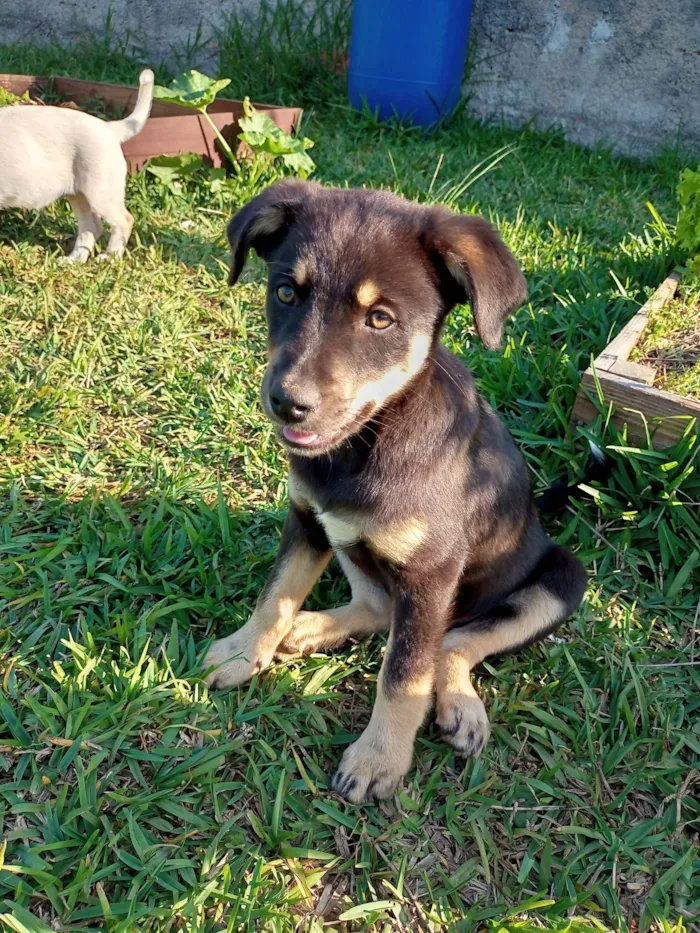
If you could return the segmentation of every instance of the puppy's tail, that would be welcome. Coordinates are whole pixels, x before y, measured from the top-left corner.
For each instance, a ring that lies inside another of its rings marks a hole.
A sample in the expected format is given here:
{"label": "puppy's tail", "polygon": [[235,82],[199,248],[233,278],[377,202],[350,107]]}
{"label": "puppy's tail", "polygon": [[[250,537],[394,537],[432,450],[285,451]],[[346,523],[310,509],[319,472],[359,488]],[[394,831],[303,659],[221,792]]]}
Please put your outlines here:
{"label": "puppy's tail", "polygon": [[150,114],[153,100],[154,74],[150,69],[146,69],[141,72],[139,80],[140,85],[136,104],[131,114],[123,120],[115,121],[110,124],[113,128],[120,143],[126,142],[142,131]]}
{"label": "puppy's tail", "polygon": [[[562,482],[555,484],[534,501],[540,514],[550,513],[562,510],[567,504],[570,498],[581,498],[583,494],[578,484],[570,485]],[[610,473],[612,466],[612,462],[602,449],[589,440],[592,462],[579,483],[588,484],[593,481],[602,482],[606,480]]]}

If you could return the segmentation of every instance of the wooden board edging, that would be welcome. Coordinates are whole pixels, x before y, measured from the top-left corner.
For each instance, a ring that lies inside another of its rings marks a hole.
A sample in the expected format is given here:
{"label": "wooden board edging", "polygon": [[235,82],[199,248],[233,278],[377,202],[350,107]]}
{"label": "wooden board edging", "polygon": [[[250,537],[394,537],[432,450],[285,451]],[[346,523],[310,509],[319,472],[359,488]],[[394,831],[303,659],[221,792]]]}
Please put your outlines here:
{"label": "wooden board edging", "polygon": [[674,271],[661,284],[647,301],[583,374],[572,414],[572,423],[589,423],[601,413],[593,400],[598,398],[599,389],[606,404],[612,403],[612,422],[620,429],[626,424],[629,440],[645,445],[650,434],[655,449],[663,449],[675,443],[687,429],[689,418],[696,418],[696,429],[700,430],[700,402],[660,389],[652,384],[656,375],[654,368],[629,361],[629,356],[641,337],[648,323],[649,316],[672,300],[676,293],[681,276]]}

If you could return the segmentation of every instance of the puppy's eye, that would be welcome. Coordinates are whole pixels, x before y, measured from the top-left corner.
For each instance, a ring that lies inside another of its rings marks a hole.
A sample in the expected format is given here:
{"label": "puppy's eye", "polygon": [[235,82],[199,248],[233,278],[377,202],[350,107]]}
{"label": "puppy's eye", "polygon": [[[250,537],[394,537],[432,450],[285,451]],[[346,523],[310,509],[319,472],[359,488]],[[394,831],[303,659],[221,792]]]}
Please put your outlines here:
{"label": "puppy's eye", "polygon": [[293,303],[296,297],[294,289],[289,285],[280,285],[276,291],[276,295],[279,301],[284,304],[289,305]]}
{"label": "puppy's eye", "polygon": [[394,322],[392,315],[385,311],[381,310],[377,310],[370,312],[366,319],[366,325],[374,329],[381,330],[389,328]]}

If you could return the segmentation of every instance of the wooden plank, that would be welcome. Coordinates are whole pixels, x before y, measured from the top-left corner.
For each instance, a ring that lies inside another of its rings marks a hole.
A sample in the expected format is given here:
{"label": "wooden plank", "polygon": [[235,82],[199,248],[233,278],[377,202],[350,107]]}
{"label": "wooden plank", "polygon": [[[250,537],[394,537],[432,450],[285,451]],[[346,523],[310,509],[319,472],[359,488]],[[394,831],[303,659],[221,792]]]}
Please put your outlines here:
{"label": "wooden plank", "polygon": [[[121,145],[132,174],[142,167],[148,159],[156,155],[176,155],[182,152],[191,152],[207,157],[216,167],[226,164],[225,157],[219,152],[218,143],[208,122],[196,112],[183,112],[183,108],[177,108],[179,112],[177,120],[170,116],[151,116],[140,134]],[[239,158],[246,152],[247,148],[237,138],[240,129],[238,119],[243,113],[242,102],[221,100],[219,107],[210,113],[212,120]],[[294,133],[303,112],[298,108],[279,108],[267,106],[266,111],[270,117],[284,132]]]}
{"label": "wooden plank", "polygon": [[638,342],[649,320],[649,316],[669,302],[677,291],[680,275],[674,272],[665,279],[654,293],[583,375],[572,414],[573,423],[586,423],[595,419],[600,412],[594,400],[597,396],[596,377],[605,402],[612,403],[612,422],[620,429],[626,425],[629,440],[642,444],[646,443],[647,432],[653,435],[653,445],[660,450],[675,443],[687,428],[689,418],[696,418],[696,430],[700,431],[700,402],[671,393],[654,386],[656,372],[653,367],[630,362],[628,356]]}
{"label": "wooden plank", "polygon": [[134,87],[61,77],[56,77],[53,81],[53,88],[57,94],[78,104],[82,104],[92,99],[98,98],[113,105],[125,113],[132,109],[136,101],[138,90]]}
{"label": "wooden plank", "polygon": [[49,79],[31,75],[5,74],[0,74],[0,86],[19,97],[29,90],[30,94],[39,94],[46,89]]}
{"label": "wooden plank", "polygon": [[679,274],[674,272],[669,275],[654,293],[597,358],[595,362],[595,368],[597,372],[608,371],[615,365],[616,361],[627,361],[630,353],[637,343],[648,323],[649,315],[667,304],[675,295],[680,278]]}
{"label": "wooden plank", "polygon": [[626,360],[617,360],[608,372],[630,380],[650,385],[654,383],[657,377],[657,372],[654,367],[644,364],[640,364]]}
{"label": "wooden plank", "polygon": [[[652,435],[654,448],[662,449],[675,443],[688,426],[688,417],[696,418],[695,429],[700,432],[700,401],[687,398],[604,371],[596,371],[597,380],[606,403],[613,403],[613,423],[621,429],[626,423],[630,440],[646,444],[647,428]],[[591,368],[584,373],[572,416],[573,421],[590,422],[600,413],[588,396],[597,397],[596,380]]]}

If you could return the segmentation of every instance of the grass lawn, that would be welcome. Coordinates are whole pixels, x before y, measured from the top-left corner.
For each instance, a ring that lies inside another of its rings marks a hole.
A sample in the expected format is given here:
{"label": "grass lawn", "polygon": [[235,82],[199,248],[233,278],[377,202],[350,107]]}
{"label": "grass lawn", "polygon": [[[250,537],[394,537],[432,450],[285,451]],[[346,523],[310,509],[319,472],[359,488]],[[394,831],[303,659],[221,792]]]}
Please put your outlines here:
{"label": "grass lawn", "polygon": [[[264,355],[262,266],[253,264],[235,291],[226,286],[225,221],[253,190],[216,193],[196,179],[174,194],[143,172],[130,181],[128,203],[137,220],[130,251],[122,263],[64,267],[57,260],[75,228],[68,207],[0,215],[0,642],[0,924],[13,931],[169,931],[472,930],[697,929],[700,912],[700,641],[696,641],[700,567],[700,462],[693,434],[665,453],[630,448],[602,419],[591,433],[608,446],[615,465],[609,483],[550,523],[553,534],[576,551],[591,573],[586,602],[558,637],[482,668],[478,683],[493,722],[493,740],[480,760],[463,761],[428,724],[418,739],[415,768],[393,802],[356,809],[329,793],[329,776],[369,715],[384,639],[273,668],[243,689],[209,694],[197,674],[207,640],[244,622],[273,560],[286,502],[285,463],[257,403]],[[647,200],[672,222],[680,161],[672,154],[645,165],[568,145],[558,136],[480,127],[462,114],[429,138],[404,127],[382,127],[345,111],[341,80],[319,67],[316,46],[285,45],[271,24],[253,50],[233,26],[222,51],[222,73],[235,75],[232,94],[305,105],[321,182],[382,187],[492,217],[527,271],[531,299],[512,319],[504,352],[488,352],[477,342],[467,308],[452,314],[444,339],[468,364],[524,449],[535,487],[580,475],[586,436],[568,423],[580,374],[674,265],[667,231],[651,228]],[[139,64],[122,51],[82,45],[69,51],[0,48],[0,71],[47,71],[134,81]],[[315,591],[311,605],[338,604],[348,595],[338,569],[332,566]],[[484,175],[473,168],[500,151],[504,158]],[[333,22],[316,34],[333,49]]]}

